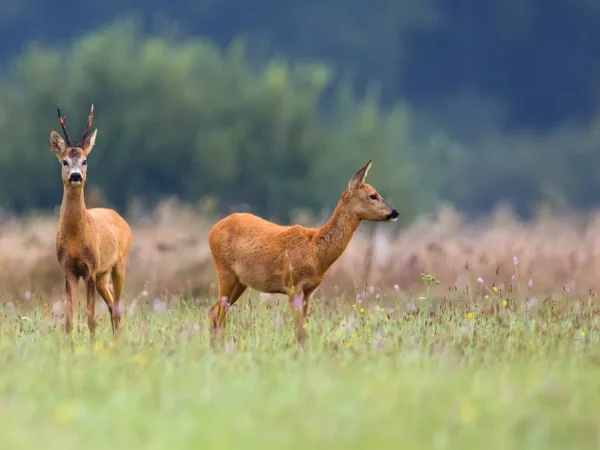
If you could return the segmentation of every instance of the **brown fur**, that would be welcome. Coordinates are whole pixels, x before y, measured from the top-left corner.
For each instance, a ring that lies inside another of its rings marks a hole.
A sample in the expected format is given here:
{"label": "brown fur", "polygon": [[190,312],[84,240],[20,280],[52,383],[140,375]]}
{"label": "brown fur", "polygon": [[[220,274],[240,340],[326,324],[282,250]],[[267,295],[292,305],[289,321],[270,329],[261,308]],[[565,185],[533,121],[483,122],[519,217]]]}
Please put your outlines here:
{"label": "brown fur", "polygon": [[[88,326],[93,341],[95,334],[95,292],[97,291],[107,304],[111,317],[113,335],[118,331],[120,319],[120,310],[119,303],[124,283],[126,259],[131,245],[131,229],[125,220],[114,210],[99,208],[86,209],[83,189],[86,178],[87,163],[86,159],[94,146],[97,130],[87,137],[85,132],[81,147],[68,147],[60,135],[54,129],[50,135],[50,149],[58,158],[62,166],[62,177],[64,189],[56,238],[56,250],[58,260],[64,272],[67,303],[65,329],[67,334],[71,333],[73,325],[74,304],[78,281],[83,277],[86,287]],[[81,183],[74,186],[69,178],[75,172],[81,175]],[[108,285],[111,277],[113,284],[113,293]]]}
{"label": "brown fur", "polygon": [[308,228],[297,225],[281,226],[247,213],[236,213],[224,218],[213,226],[209,234],[209,243],[218,275],[219,298],[209,311],[213,336],[218,328],[224,328],[226,312],[249,287],[262,292],[284,294],[289,297],[290,305],[296,314],[297,340],[302,341],[306,335],[303,325],[307,315],[309,298],[322,281],[328,269],[344,252],[361,220],[378,221],[394,220],[399,215],[369,184],[363,183],[371,164],[370,160],[350,181],[328,222],[320,228]]}

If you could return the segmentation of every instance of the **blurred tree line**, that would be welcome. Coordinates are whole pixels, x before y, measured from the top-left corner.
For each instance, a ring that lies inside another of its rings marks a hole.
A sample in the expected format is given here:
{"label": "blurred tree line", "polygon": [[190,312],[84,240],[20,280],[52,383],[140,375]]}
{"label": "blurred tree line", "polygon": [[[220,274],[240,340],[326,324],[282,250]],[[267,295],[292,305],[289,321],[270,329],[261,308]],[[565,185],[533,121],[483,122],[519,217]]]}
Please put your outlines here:
{"label": "blurred tree line", "polygon": [[[220,198],[222,207],[247,202],[256,212],[285,221],[291,207],[304,207],[316,211],[335,202],[350,175],[368,159],[373,159],[372,183],[403,211],[407,221],[416,212],[432,208],[438,200],[452,201],[469,212],[485,211],[501,200],[511,200],[521,214],[528,215],[541,201],[585,207],[596,205],[600,189],[592,173],[599,159],[600,121],[598,112],[600,35],[600,3],[592,0],[463,0],[445,3],[440,0],[306,1],[173,0],[169,2],[130,0],[65,0],[60,6],[39,0],[5,0],[0,6],[0,60],[4,61],[0,85],[0,130],[4,137],[0,155],[0,206],[18,211],[51,207],[60,201],[59,168],[47,149],[48,131],[58,127],[53,105],[60,103],[73,134],[83,127],[90,102],[95,102],[99,144],[90,159],[89,185],[98,186],[110,203],[122,209],[132,197],[149,202],[170,193],[192,202],[212,193]],[[121,18],[132,13],[136,20]]]}

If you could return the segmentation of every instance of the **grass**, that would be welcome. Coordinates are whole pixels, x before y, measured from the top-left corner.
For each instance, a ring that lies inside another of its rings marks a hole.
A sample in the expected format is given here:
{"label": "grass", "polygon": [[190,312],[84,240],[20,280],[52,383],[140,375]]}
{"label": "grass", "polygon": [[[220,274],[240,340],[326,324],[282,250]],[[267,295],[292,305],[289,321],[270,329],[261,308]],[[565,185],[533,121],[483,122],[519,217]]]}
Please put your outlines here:
{"label": "grass", "polygon": [[309,340],[305,349],[296,349],[287,304],[275,300],[261,301],[255,292],[241,299],[230,311],[227,342],[219,353],[209,350],[205,306],[189,306],[191,302],[171,303],[166,310],[141,305],[124,318],[121,339],[113,343],[106,312],[101,310],[97,344],[91,347],[83,315],[79,319],[80,328],[69,344],[45,307],[21,312],[5,306],[0,336],[0,448],[113,449],[329,448],[334,449],[408,448],[413,449],[526,449],[597,448],[600,443],[600,385],[599,310],[595,296],[558,295],[554,299],[514,298],[498,292],[487,298],[474,298],[462,292],[441,298],[410,299],[393,291],[377,300],[370,294],[359,303],[345,295],[317,295],[308,324]]}

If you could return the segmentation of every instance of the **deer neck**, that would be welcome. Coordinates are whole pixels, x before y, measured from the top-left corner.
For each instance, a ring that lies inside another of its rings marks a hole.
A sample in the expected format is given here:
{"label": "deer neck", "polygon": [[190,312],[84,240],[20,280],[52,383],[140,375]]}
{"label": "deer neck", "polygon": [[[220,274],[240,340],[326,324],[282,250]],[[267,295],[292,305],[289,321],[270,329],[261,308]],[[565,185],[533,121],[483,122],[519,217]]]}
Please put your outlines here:
{"label": "deer neck", "polygon": [[340,199],[332,215],[326,224],[317,230],[317,239],[318,257],[321,267],[323,273],[340,257],[348,245],[354,233],[360,224],[360,219],[346,208],[343,199]]}
{"label": "deer neck", "polygon": [[73,186],[64,186],[63,199],[60,212],[60,223],[61,229],[65,236],[70,237],[79,238],[84,235],[86,224],[86,210],[83,191],[83,186],[71,187]]}

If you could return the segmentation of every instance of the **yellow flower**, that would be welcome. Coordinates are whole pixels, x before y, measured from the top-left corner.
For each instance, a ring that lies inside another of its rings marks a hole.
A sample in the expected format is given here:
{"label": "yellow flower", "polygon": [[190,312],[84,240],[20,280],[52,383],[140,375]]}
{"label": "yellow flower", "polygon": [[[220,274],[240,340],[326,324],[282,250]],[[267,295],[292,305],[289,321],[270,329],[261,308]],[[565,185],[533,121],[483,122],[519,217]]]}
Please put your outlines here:
{"label": "yellow flower", "polygon": [[506,308],[508,304],[508,301],[507,300],[503,300],[502,304],[504,305],[502,306]]}
{"label": "yellow flower", "polygon": [[487,299],[485,300],[489,299],[489,295],[486,294],[484,297],[484,299]]}
{"label": "yellow flower", "polygon": [[74,422],[76,415],[76,409],[75,405],[71,404],[64,404],[56,407],[54,411],[53,416],[54,420],[57,425],[65,426],[70,424]]}
{"label": "yellow flower", "polygon": [[75,348],[75,354],[77,355],[81,355],[85,354],[85,348],[81,345]]}
{"label": "yellow flower", "polygon": [[355,308],[356,308],[356,304],[353,304],[352,307]]}
{"label": "yellow flower", "polygon": [[583,331],[581,331],[580,335],[582,336],[580,337],[585,337],[585,332]]}
{"label": "yellow flower", "polygon": [[357,336],[358,338],[358,333],[354,332],[352,333],[352,337],[356,338]]}
{"label": "yellow flower", "polygon": [[364,308],[360,308],[360,312],[363,313],[364,313],[365,309],[364,311]]}
{"label": "yellow flower", "polygon": [[112,348],[117,348],[119,345],[118,341],[113,339],[109,343],[109,347]]}
{"label": "yellow flower", "polygon": [[347,343],[345,344],[347,349],[350,349],[351,348],[351,344],[349,343]]}
{"label": "yellow flower", "polygon": [[493,290],[496,294],[498,292],[498,288],[495,286],[493,286]]}
{"label": "yellow flower", "polygon": [[146,357],[140,354],[138,355],[136,355],[134,359],[140,367],[142,367],[146,366],[147,362],[148,362]]}
{"label": "yellow flower", "polygon": [[427,300],[427,298],[423,296],[419,296],[421,297],[418,297],[418,300],[424,301],[422,300]]}
{"label": "yellow flower", "polygon": [[381,311],[383,312],[386,310],[382,307],[381,306]]}
{"label": "yellow flower", "polygon": [[473,314],[474,313],[471,312],[467,313],[466,317],[469,319],[472,319],[473,318]]}
{"label": "yellow flower", "polygon": [[103,350],[103,342],[101,341],[96,341],[94,345],[94,351],[97,352],[101,352],[99,351]]}
{"label": "yellow flower", "polygon": [[463,405],[460,409],[459,415],[460,419],[460,420],[463,424],[467,424],[471,422],[475,419],[476,413],[474,409],[474,408],[469,405]]}
{"label": "yellow flower", "polygon": [[309,324],[305,323],[301,326],[305,329],[307,329],[308,325]]}

